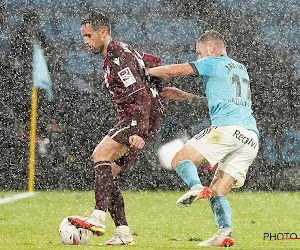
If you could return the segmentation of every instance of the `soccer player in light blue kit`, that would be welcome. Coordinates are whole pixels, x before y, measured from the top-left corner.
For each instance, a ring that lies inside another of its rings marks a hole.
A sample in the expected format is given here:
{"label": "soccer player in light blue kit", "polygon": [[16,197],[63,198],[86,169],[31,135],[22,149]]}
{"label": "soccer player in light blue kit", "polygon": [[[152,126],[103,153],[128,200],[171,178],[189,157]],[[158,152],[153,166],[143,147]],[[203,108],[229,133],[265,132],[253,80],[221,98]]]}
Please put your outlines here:
{"label": "soccer player in light blue kit", "polygon": [[[168,87],[160,94],[166,99],[184,100],[194,104],[208,104],[212,126],[203,130],[188,141],[185,145],[174,157],[171,166],[189,187],[191,190],[178,199],[177,205],[185,208],[198,199],[209,198],[211,208],[219,230],[212,238],[199,244],[198,246],[231,246],[235,244],[231,230],[231,209],[226,196],[232,188],[241,187],[244,183],[248,169],[258,152],[258,139],[259,135],[253,115],[252,117],[250,83],[246,67],[227,56],[225,39],[216,31],[210,29],[200,36],[196,44],[196,50],[198,54],[198,60],[192,63],[176,64],[148,69],[150,75],[164,78],[191,75],[199,76],[202,80],[205,88],[206,98],[197,96],[175,88]],[[197,166],[207,160],[212,166],[219,164],[214,177],[209,187],[203,187],[197,173]]]}

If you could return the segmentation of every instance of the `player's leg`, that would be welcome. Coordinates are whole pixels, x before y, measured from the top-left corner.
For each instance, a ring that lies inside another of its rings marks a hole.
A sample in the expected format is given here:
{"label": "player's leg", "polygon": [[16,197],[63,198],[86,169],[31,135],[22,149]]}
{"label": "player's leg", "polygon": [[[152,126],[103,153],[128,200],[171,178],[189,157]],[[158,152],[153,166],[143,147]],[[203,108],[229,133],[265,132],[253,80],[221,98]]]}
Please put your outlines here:
{"label": "player's leg", "polygon": [[236,179],[232,177],[232,176],[221,170],[218,170],[215,175],[210,186],[213,192],[212,199],[211,197],[210,202],[211,208],[215,217],[217,227],[220,229],[225,228],[231,228],[231,209],[226,197],[226,196],[230,191],[235,183],[236,183]]}
{"label": "player's leg", "polygon": [[105,221],[106,213],[111,197],[113,185],[113,170],[111,162],[112,162],[119,158],[127,152],[128,148],[122,144],[119,143],[108,136],[106,136],[96,148],[93,154],[94,162],[94,168],[95,178],[94,182],[95,200],[95,208],[91,216],[87,218],[75,218],[69,217],[69,221],[73,224],[79,227],[83,227],[88,229],[94,233],[94,234],[101,235],[105,232]]}
{"label": "player's leg", "polygon": [[210,186],[213,192],[213,196],[210,200],[210,204],[212,211],[214,215],[216,224],[219,230],[212,238],[199,244],[198,246],[221,246],[226,247],[234,245],[233,235],[231,231],[231,208],[227,200],[226,196],[230,191],[233,186],[237,181],[230,175],[221,170],[217,171],[213,180]]}
{"label": "player's leg", "polygon": [[125,205],[124,201],[117,179],[115,178],[119,173],[127,170],[132,162],[136,159],[141,150],[136,150],[130,149],[128,153],[122,157],[112,164],[114,178],[112,192],[110,202],[108,208],[109,213],[115,224],[116,228],[116,233],[111,239],[104,243],[99,245],[134,245],[134,241],[127,222],[125,211]]}
{"label": "player's leg", "polygon": [[[234,245],[233,235],[231,231],[231,209],[226,197],[226,196],[233,187],[241,187],[244,183],[249,166],[256,156],[258,149],[258,144],[257,137],[254,132],[241,128],[238,129],[242,131],[245,139],[245,143],[252,140],[253,144],[245,144],[232,136],[228,139],[233,141],[232,145],[237,145],[232,147],[233,151],[225,157],[219,162],[219,166],[212,181],[210,186],[213,191],[213,196],[210,200],[211,208],[215,218],[216,224],[219,229],[217,233],[210,239],[199,244],[199,246],[230,246]],[[227,128],[231,135],[233,135],[236,127],[231,128]]]}
{"label": "player's leg", "polygon": [[231,209],[229,204],[225,196],[229,193],[236,181],[232,176],[221,170],[220,170],[218,171],[217,171],[212,182],[210,186],[213,191],[213,193],[212,197],[210,201],[211,208],[215,217],[217,227],[220,229],[225,228],[231,228]]}
{"label": "player's leg", "polygon": [[185,207],[189,206],[196,200],[205,198],[209,198],[212,192],[209,187],[204,187],[201,182],[197,172],[197,166],[204,162],[205,160],[204,156],[199,152],[191,145],[185,145],[180,151],[176,153],[171,163],[172,167],[182,179],[186,183],[191,190],[177,200],[177,205],[180,207]]}
{"label": "player's leg", "polygon": [[108,210],[114,222],[116,227],[121,226],[128,226],[127,220],[125,214],[125,206],[124,201],[120,188],[116,179],[115,178],[113,182],[113,186],[112,193],[111,202],[109,203]]}
{"label": "player's leg", "polygon": [[114,179],[112,193],[110,202],[108,208],[109,213],[115,224],[116,228],[116,233],[111,239],[104,243],[99,245],[134,245],[134,241],[127,222],[125,211],[125,206],[123,197],[120,188],[116,179]]}
{"label": "player's leg", "polygon": [[197,184],[201,184],[197,171],[197,169],[196,165],[200,165],[205,159],[199,152],[190,145],[186,145],[178,152],[177,152],[172,160],[171,165],[172,167],[188,186],[190,188]]}
{"label": "player's leg", "polygon": [[[110,214],[115,223],[117,233],[108,241],[101,245],[133,245],[134,243],[133,238],[127,223],[125,211],[124,200],[120,189],[116,180],[115,179],[114,185],[111,196],[110,204],[108,208]],[[120,158],[118,158],[112,165],[114,179],[118,173],[122,172],[127,170],[131,164],[138,156],[141,151],[142,150],[138,150],[130,148],[128,152]],[[123,130],[119,133],[115,133],[111,132],[112,135],[117,135],[113,138],[125,144],[126,142],[123,138],[129,137],[132,133],[129,128],[128,130]],[[148,135],[152,133],[151,126],[147,135],[144,140],[147,144],[148,141]],[[159,131],[157,127],[156,132]]]}
{"label": "player's leg", "polygon": [[108,136],[106,136],[96,148],[93,154],[93,157],[95,165],[94,167],[95,175],[94,192],[95,190],[95,210],[107,211],[108,205],[112,191],[114,174],[113,175],[113,171],[112,162],[124,155],[128,151],[127,147],[117,142]]}
{"label": "player's leg", "polygon": [[177,205],[181,207],[185,207],[191,205],[193,201],[203,198],[208,198],[212,195],[212,191],[210,187],[203,187],[199,179],[197,172],[197,166],[204,162],[204,161],[208,161],[211,166],[214,166],[221,159],[226,156],[231,149],[231,141],[227,142],[229,137],[233,136],[223,127],[211,127],[201,131],[201,132],[188,141],[187,142],[183,149],[176,154],[172,162],[172,166],[183,180],[186,182],[191,190],[183,196],[178,199]]}
{"label": "player's leg", "polygon": [[[117,233],[108,241],[101,245],[133,245],[134,241],[127,222],[125,212],[124,200],[119,187],[117,180],[115,178],[114,183],[115,185],[112,192],[111,201],[108,210],[115,224]],[[114,177],[120,172],[126,171],[129,167],[133,161],[135,161],[141,151],[142,150],[138,150],[130,149],[127,154],[117,160],[112,164],[113,168],[113,173]],[[160,116],[152,116],[149,120],[149,127],[147,135],[144,135],[144,139],[147,144],[154,138],[158,131],[160,126],[161,118]]]}
{"label": "player's leg", "polygon": [[125,210],[124,200],[119,186],[116,177],[119,173],[127,170],[131,164],[137,157],[141,150],[130,149],[124,156],[112,163],[113,175],[114,179],[110,202],[108,208],[109,213],[115,224],[117,232],[115,236],[114,236],[108,241],[101,245],[129,245],[127,244],[133,245],[134,243],[133,238],[130,232],[127,221],[126,217]]}

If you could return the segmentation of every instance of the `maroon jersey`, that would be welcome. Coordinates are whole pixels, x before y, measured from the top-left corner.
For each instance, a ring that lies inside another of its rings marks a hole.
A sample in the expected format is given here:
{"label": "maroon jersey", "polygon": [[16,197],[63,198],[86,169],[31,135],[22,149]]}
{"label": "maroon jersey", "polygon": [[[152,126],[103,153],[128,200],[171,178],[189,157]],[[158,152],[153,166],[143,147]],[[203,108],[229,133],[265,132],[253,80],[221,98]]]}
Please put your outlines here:
{"label": "maroon jersey", "polygon": [[141,52],[128,45],[115,40],[114,40],[109,43],[107,50],[107,56],[104,60],[104,64],[103,68],[105,75],[105,83],[111,94],[116,105],[118,114],[120,118],[128,115],[137,121],[136,129],[137,129],[136,133],[140,135],[147,133],[149,126],[149,117],[158,116],[158,117],[162,114],[163,110],[158,91],[159,91],[162,83],[160,79],[150,77],[146,75],[145,67],[152,67],[161,65],[161,61],[160,58]]}

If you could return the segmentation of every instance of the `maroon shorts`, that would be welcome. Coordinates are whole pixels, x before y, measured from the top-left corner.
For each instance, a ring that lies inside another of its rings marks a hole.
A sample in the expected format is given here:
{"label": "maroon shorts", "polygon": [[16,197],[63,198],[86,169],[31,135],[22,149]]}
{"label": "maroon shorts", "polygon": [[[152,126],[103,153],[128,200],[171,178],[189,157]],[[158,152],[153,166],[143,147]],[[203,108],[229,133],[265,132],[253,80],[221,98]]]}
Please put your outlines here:
{"label": "maroon shorts", "polygon": [[130,116],[125,116],[121,118],[120,118],[115,126],[108,132],[108,136],[119,143],[128,146],[130,146],[129,141],[129,137],[134,134],[136,130],[135,127],[135,119],[134,119]]}
{"label": "maroon shorts", "polygon": [[[136,132],[134,119],[129,116],[123,116],[113,128],[109,131],[108,136],[119,143],[130,147],[129,141],[129,137]],[[161,117],[151,117],[150,115],[148,133],[143,135],[142,136],[146,144],[152,140],[155,136],[159,130],[161,121]],[[126,170],[129,166],[137,157],[141,150],[136,150],[131,148],[128,153],[123,156],[119,159],[114,162],[120,166],[122,170]]]}

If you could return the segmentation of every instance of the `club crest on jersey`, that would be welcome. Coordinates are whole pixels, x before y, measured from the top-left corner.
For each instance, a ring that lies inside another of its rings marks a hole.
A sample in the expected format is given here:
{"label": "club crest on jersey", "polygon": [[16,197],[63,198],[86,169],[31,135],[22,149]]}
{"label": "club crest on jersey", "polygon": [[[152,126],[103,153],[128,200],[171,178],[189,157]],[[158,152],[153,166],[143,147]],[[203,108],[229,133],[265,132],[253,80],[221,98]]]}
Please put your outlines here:
{"label": "club crest on jersey", "polygon": [[113,62],[118,65],[120,66],[120,59],[119,58],[115,58],[114,60],[113,58]]}
{"label": "club crest on jersey", "polygon": [[126,68],[118,72],[118,74],[123,83],[125,87],[127,87],[131,85],[136,82],[136,80],[129,67],[126,67]]}

